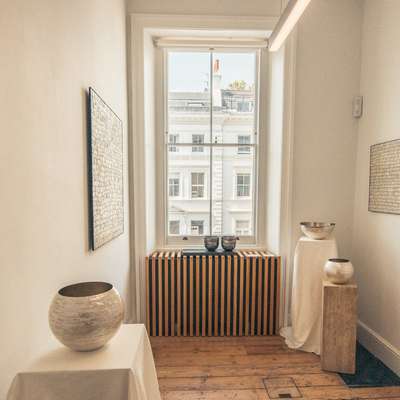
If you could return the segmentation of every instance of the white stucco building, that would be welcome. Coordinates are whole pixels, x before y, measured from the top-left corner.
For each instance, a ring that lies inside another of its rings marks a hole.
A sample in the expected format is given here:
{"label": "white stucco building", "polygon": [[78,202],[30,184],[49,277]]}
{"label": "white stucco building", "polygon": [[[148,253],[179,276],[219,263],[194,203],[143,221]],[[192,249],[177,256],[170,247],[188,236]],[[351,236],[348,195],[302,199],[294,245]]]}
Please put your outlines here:
{"label": "white stucco building", "polygon": [[[206,88],[204,92],[170,92],[168,100],[169,111],[168,186],[168,229],[170,235],[194,235],[221,234],[251,235],[254,223],[253,219],[254,177],[255,158],[254,154],[255,148],[250,145],[254,143],[255,102],[254,87],[244,87],[225,89],[220,88],[221,78],[217,59],[214,67],[212,124],[210,121],[210,93]],[[210,143],[222,145],[210,147]]]}

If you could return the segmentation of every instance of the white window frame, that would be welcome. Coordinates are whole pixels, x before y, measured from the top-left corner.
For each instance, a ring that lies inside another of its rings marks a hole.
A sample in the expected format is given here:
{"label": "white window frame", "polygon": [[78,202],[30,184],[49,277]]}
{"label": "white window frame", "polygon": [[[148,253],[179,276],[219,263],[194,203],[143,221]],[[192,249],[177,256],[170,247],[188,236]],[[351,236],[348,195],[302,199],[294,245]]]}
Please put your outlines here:
{"label": "white window frame", "polygon": [[[266,155],[266,143],[267,127],[265,122],[261,128],[259,112],[260,102],[265,107],[267,103],[266,98],[261,99],[260,92],[260,86],[264,87],[264,91],[267,95],[265,88],[268,78],[267,74],[268,68],[267,60],[268,56],[268,52],[264,50],[228,47],[226,48],[216,48],[211,49],[215,53],[226,52],[255,52],[256,56],[255,86],[257,95],[255,103],[255,131],[254,142],[248,146],[255,148],[254,161],[254,174],[251,178],[252,201],[254,202],[253,211],[253,220],[251,224],[253,231],[253,235],[243,237],[238,243],[238,247],[258,247],[263,245],[260,241],[264,239],[264,234],[265,224],[258,224],[257,214],[265,215],[266,205],[266,193],[261,193],[258,189],[258,181],[266,179],[266,171],[258,166],[266,162],[259,159],[259,154]],[[158,238],[163,238],[163,247],[168,248],[203,247],[203,238],[198,236],[184,235],[177,237],[168,235],[168,227],[165,222],[159,225],[164,227],[164,232],[162,235],[158,234]],[[171,47],[160,49],[162,54],[157,75],[159,80],[163,85],[158,87],[157,97],[160,96],[165,100],[165,96],[168,92],[167,78],[168,74],[167,65],[167,51],[187,51],[189,52],[209,50],[205,49]],[[168,119],[167,115],[166,102],[163,102],[162,128],[159,135],[163,134],[163,141],[168,140]],[[159,205],[162,206],[163,220],[168,222],[168,199],[164,198],[166,192],[164,188],[164,195]],[[163,161],[163,170],[167,172],[168,166],[168,154],[164,150],[162,155],[158,154]],[[205,177],[206,179],[205,189],[207,200],[209,188],[208,174],[206,173]],[[188,186],[189,194],[189,198],[191,198],[191,183],[190,181]],[[260,132],[266,137],[260,142]],[[263,81],[259,81],[262,71]],[[210,228],[206,223],[203,229]],[[211,146],[207,142],[204,147]]]}

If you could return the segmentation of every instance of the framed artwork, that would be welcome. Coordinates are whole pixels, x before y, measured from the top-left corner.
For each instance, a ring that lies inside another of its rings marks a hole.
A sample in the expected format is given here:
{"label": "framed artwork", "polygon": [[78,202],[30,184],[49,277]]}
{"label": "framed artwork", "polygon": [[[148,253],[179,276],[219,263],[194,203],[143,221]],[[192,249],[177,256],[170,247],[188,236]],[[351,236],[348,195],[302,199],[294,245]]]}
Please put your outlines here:
{"label": "framed artwork", "polygon": [[370,149],[370,171],[369,194],[369,211],[373,212],[393,214],[400,214],[400,139],[372,145]]}
{"label": "framed artwork", "polygon": [[123,168],[123,135],[122,122],[115,113],[97,93],[93,88],[89,88],[88,97],[88,170],[89,214],[89,230],[90,248],[94,250],[122,234],[124,230]]}

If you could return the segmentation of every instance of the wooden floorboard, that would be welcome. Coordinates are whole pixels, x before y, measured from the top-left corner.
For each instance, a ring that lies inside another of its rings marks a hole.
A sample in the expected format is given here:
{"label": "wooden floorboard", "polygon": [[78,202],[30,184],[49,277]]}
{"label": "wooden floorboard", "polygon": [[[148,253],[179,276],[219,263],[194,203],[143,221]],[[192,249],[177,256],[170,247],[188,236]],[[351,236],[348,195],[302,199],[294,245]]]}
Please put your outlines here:
{"label": "wooden floorboard", "polygon": [[400,400],[400,387],[362,388],[348,388],[338,374],[321,371],[319,357],[313,354],[288,349],[281,338],[277,336],[267,337],[153,337],[151,340],[161,392],[163,400],[265,400],[285,398],[316,400],[345,400],[368,399],[381,400],[385,399]]}

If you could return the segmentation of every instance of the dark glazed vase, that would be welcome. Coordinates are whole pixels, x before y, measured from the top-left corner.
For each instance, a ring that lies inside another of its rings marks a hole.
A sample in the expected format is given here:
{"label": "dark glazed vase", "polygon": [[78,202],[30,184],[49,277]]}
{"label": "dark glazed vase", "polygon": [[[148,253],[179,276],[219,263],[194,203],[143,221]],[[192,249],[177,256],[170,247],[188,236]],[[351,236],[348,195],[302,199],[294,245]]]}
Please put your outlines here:
{"label": "dark glazed vase", "polygon": [[207,250],[211,252],[213,252],[218,248],[219,244],[219,237],[215,236],[205,236],[204,239],[204,245]]}

